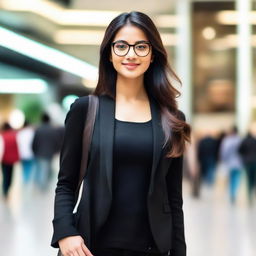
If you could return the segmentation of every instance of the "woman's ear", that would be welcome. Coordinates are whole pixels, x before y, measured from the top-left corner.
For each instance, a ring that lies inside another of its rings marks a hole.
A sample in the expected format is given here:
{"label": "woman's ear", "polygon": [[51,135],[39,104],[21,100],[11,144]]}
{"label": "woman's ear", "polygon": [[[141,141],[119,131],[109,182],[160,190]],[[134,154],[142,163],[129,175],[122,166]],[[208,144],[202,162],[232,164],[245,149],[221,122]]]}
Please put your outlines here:
{"label": "woman's ear", "polygon": [[111,63],[112,61],[112,55],[110,53],[109,60]]}
{"label": "woman's ear", "polygon": [[152,55],[151,58],[151,64],[154,60],[154,55]]}

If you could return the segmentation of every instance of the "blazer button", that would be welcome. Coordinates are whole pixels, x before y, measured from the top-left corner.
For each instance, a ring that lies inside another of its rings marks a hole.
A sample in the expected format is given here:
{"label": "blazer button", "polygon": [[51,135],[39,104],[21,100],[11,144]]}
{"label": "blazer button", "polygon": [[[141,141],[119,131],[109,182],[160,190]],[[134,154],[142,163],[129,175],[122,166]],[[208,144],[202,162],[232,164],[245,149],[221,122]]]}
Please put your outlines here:
{"label": "blazer button", "polygon": [[148,247],[148,251],[149,251],[153,248],[150,247]]}

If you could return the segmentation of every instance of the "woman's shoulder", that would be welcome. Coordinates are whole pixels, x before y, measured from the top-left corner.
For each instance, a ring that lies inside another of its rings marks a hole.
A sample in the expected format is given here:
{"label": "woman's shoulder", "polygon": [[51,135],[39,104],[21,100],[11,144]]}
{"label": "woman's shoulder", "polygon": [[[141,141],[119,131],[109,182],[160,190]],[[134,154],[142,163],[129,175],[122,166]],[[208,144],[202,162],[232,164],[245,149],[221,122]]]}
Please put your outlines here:
{"label": "woman's shoulder", "polygon": [[66,120],[69,119],[84,119],[85,115],[86,117],[88,107],[89,97],[87,96],[83,96],[78,98],[71,104],[70,109],[67,114]]}
{"label": "woman's shoulder", "polygon": [[97,97],[99,100],[102,99],[109,100],[113,100],[110,96],[106,95],[98,95],[100,96],[92,94],[90,95],[82,96],[76,99],[72,105],[71,106],[71,107],[80,108],[87,108],[89,104],[89,96]]}
{"label": "woman's shoulder", "polygon": [[73,112],[85,113],[87,111],[88,107],[89,100],[89,96],[87,95],[88,96],[83,96],[78,98],[72,103],[70,107],[70,111]]}
{"label": "woman's shoulder", "polygon": [[86,107],[88,106],[89,99],[89,95],[85,95],[87,96],[83,96],[78,98],[72,103],[71,108],[73,107],[77,108]]}

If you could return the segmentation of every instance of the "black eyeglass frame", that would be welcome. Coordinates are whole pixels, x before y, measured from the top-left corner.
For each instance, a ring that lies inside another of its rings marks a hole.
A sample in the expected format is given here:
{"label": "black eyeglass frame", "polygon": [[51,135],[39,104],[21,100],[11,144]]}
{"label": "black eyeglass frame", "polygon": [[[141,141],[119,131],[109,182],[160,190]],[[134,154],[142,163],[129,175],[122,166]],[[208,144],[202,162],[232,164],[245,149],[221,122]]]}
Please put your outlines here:
{"label": "black eyeglass frame", "polygon": [[[113,48],[113,50],[116,55],[120,57],[124,57],[125,56],[129,53],[131,45],[133,48],[133,50],[138,57],[144,57],[148,56],[149,52],[150,53],[152,46],[150,42],[146,41],[139,41],[134,44],[128,44],[126,41],[120,40],[116,41],[111,43],[113,44],[111,44]],[[127,45],[129,46],[127,47],[129,47],[127,51],[124,55],[120,55],[115,52],[114,47],[116,43],[123,43]],[[138,55],[135,49],[135,46],[140,44],[145,44],[149,45],[149,50],[147,54],[143,56]]]}

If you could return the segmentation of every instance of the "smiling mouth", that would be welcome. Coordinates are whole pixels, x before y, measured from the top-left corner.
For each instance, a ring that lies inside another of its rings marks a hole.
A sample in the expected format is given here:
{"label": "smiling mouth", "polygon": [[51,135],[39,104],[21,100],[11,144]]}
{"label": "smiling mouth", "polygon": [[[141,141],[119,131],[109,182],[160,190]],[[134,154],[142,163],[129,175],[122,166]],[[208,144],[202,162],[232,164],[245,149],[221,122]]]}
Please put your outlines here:
{"label": "smiling mouth", "polygon": [[122,63],[122,65],[133,67],[138,66],[140,64],[132,63]]}
{"label": "smiling mouth", "polygon": [[125,66],[127,70],[135,70],[139,65],[140,64],[132,63],[123,63],[121,64]]}

